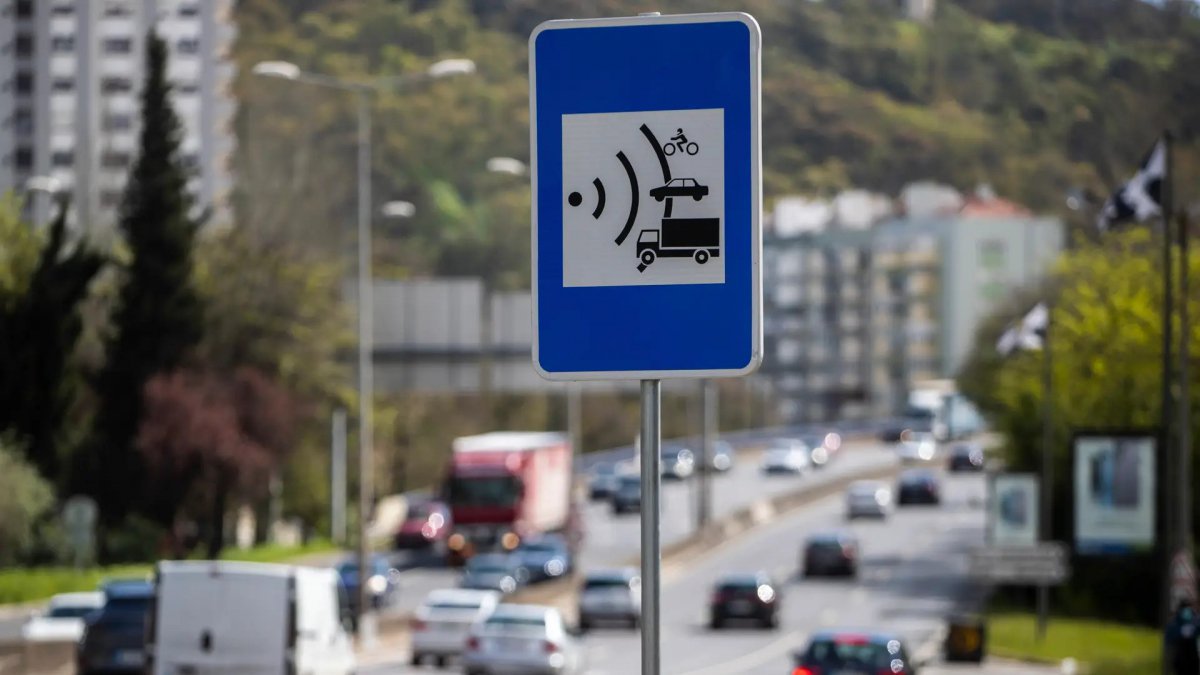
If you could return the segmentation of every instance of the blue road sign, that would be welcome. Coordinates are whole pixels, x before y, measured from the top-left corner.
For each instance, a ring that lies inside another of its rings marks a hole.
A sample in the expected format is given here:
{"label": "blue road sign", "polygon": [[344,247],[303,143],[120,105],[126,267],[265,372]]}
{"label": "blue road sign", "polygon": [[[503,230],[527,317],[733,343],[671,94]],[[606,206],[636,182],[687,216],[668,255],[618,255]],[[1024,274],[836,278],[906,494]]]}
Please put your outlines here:
{"label": "blue road sign", "polygon": [[533,203],[533,361],[540,375],[551,380],[642,379],[739,376],[753,372],[761,361],[760,31],[753,18],[740,12],[548,22],[537,27],[530,38],[531,132]]}

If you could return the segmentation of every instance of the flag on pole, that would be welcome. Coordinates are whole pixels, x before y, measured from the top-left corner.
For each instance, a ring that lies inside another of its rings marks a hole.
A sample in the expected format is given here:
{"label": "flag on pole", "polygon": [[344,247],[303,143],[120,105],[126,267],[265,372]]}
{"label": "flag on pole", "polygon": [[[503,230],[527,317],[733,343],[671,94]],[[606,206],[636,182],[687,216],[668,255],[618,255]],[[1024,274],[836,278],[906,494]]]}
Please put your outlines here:
{"label": "flag on pole", "polygon": [[1047,305],[1043,302],[1038,304],[1033,308],[1020,320],[1008,328],[998,341],[996,347],[1000,355],[1007,356],[1016,350],[1025,351],[1039,350],[1043,348],[1049,321],[1049,311]]}
{"label": "flag on pole", "polygon": [[1166,141],[1160,138],[1143,160],[1134,176],[1114,192],[1105,203],[1097,219],[1096,225],[1099,230],[1104,231],[1114,224],[1130,220],[1144,221],[1162,214],[1162,188],[1166,178]]}

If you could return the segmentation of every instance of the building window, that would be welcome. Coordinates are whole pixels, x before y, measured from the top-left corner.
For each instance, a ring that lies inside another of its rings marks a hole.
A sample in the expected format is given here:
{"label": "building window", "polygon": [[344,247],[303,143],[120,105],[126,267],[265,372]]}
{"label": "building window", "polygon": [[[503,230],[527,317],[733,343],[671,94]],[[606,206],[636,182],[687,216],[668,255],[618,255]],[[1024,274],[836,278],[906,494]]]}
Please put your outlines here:
{"label": "building window", "polygon": [[52,13],[56,15],[70,15],[74,13],[74,6],[71,4],[62,3],[52,6]]}
{"label": "building window", "polygon": [[74,36],[68,35],[59,35],[51,38],[51,50],[57,52],[69,52],[74,51],[75,45],[75,41]]}
{"label": "building window", "polygon": [[52,153],[51,161],[53,165],[57,167],[71,167],[74,163],[74,155],[73,151],[56,151]]}
{"label": "building window", "polygon": [[191,81],[187,82],[182,82],[177,85],[177,89],[180,94],[187,95],[196,95],[199,91],[199,85],[194,82]]}
{"label": "building window", "polygon": [[116,17],[128,16],[132,13],[129,6],[123,2],[117,2],[113,1],[108,4],[105,10],[105,16]]}
{"label": "building window", "polygon": [[113,208],[120,205],[122,198],[122,192],[115,190],[105,190],[101,192],[100,199],[101,205],[106,208]]}
{"label": "building window", "polygon": [[18,57],[28,57],[32,55],[33,51],[33,42],[32,37],[26,34],[19,34],[16,38],[15,45],[16,53]]}
{"label": "building window", "polygon": [[132,40],[129,38],[109,38],[104,41],[104,48],[105,52],[115,54],[129,54],[132,50]]}
{"label": "building window", "polygon": [[17,0],[16,5],[16,14],[18,19],[29,18],[33,16],[33,0]]}
{"label": "building window", "polygon": [[980,265],[986,269],[993,269],[1003,268],[1005,264],[1005,243],[1000,240],[985,240],[980,243],[979,253]]}
{"label": "building window", "polygon": [[183,154],[180,160],[182,168],[189,173],[198,173],[200,169],[200,156],[196,153],[192,152]]}
{"label": "building window", "polygon": [[132,83],[130,79],[118,77],[105,77],[102,81],[101,88],[103,92],[107,94],[120,93],[124,93],[132,91]]}
{"label": "building window", "polygon": [[192,4],[184,4],[179,7],[178,14],[183,17],[193,17],[199,15],[199,9],[198,5]]}
{"label": "building window", "polygon": [[32,168],[33,160],[33,153],[31,148],[25,147],[17,148],[15,155],[15,163],[18,171],[28,171]]}
{"label": "building window", "polygon": [[74,88],[74,79],[69,77],[57,77],[52,82],[52,90],[56,92],[71,92]]}
{"label": "building window", "polygon": [[128,152],[111,151],[107,151],[102,154],[101,163],[103,167],[108,168],[123,169],[128,167],[131,162],[131,156]]}
{"label": "building window", "polygon": [[133,117],[129,114],[114,113],[108,115],[106,121],[106,128],[109,130],[128,130],[133,128]]}
{"label": "building window", "polygon": [[18,109],[15,114],[14,119],[14,126],[17,132],[23,134],[33,133],[33,122],[32,115],[29,110],[22,109]]}
{"label": "building window", "polygon": [[181,54],[185,54],[190,55],[199,53],[200,49],[200,41],[196,38],[182,38],[176,43],[177,51]]}
{"label": "building window", "polygon": [[19,94],[30,94],[33,89],[33,78],[31,73],[25,72],[17,73],[16,80],[16,92]]}

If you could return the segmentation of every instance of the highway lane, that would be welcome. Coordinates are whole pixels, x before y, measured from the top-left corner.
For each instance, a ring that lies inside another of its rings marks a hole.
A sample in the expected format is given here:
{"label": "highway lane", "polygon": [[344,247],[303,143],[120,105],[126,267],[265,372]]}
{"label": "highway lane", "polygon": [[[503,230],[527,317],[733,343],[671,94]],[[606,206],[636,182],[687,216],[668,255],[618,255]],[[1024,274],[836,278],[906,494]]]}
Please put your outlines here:
{"label": "highway lane", "polygon": [[[763,476],[759,470],[758,453],[739,453],[738,460],[730,471],[713,477],[713,516],[718,518],[765,498],[795,490],[807,485],[819,485],[854,473],[894,463],[894,454],[890,448],[874,442],[866,442],[849,447],[824,468],[803,476]],[[626,564],[638,554],[640,517],[635,512],[614,517],[607,502],[586,503],[584,514],[585,539],[579,562],[580,569],[593,569]],[[662,540],[666,546],[690,535],[695,526],[696,480],[683,481],[663,481]],[[454,586],[460,574],[454,569],[420,567],[404,570],[397,602],[385,611],[391,614],[406,613],[416,608],[430,589]],[[405,568],[406,555],[402,554],[396,560]]]}

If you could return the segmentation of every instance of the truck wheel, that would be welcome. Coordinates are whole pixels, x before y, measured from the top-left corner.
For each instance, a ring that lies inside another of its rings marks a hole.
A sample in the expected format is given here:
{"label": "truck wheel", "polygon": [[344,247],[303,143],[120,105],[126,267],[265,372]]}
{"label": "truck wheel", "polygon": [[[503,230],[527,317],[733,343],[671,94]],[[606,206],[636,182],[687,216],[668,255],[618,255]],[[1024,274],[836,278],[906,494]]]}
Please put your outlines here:
{"label": "truck wheel", "polygon": [[703,249],[695,251],[694,256],[695,262],[702,265],[706,263],[709,259],[710,255],[708,251]]}
{"label": "truck wheel", "polygon": [[653,250],[648,249],[641,252],[640,258],[642,263],[648,266],[652,264],[656,260],[656,255]]}

